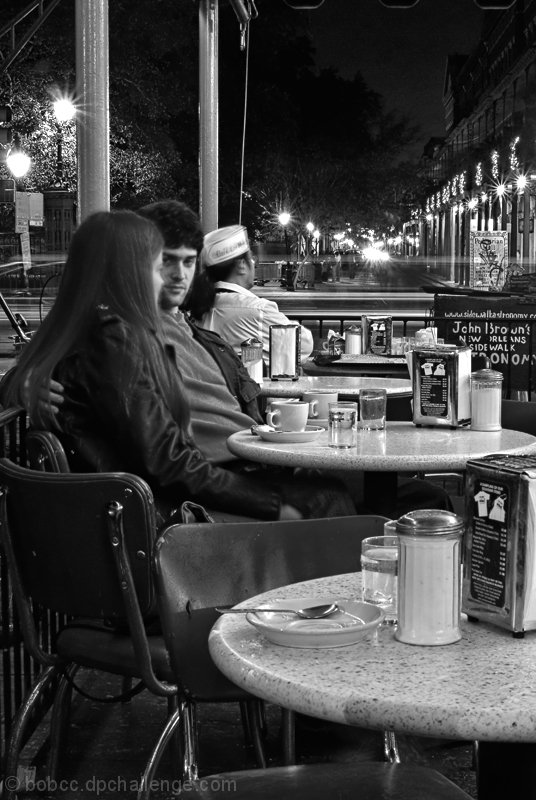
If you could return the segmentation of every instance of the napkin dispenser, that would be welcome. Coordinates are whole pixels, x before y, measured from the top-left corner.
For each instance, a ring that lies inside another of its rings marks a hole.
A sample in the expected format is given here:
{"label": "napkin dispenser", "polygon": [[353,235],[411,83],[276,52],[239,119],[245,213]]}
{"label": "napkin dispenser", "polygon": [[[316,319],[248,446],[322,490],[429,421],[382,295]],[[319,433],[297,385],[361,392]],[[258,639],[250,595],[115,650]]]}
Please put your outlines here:
{"label": "napkin dispenser", "polygon": [[471,618],[485,621],[511,631],[517,637],[523,636],[524,631],[536,629],[536,457],[528,455],[492,455],[467,462],[466,510],[467,526],[464,545],[462,597],[462,611]]}
{"label": "napkin dispenser", "polygon": [[371,354],[382,355],[388,355],[391,353],[392,341],[392,316],[368,315],[362,315],[362,352]]}
{"label": "napkin dispenser", "polygon": [[271,380],[297,380],[300,363],[301,345],[301,335],[300,326],[292,324],[288,325],[270,325],[269,332],[269,376]]}
{"label": "napkin dispenser", "polygon": [[454,428],[470,424],[471,419],[470,404],[471,351],[468,346],[446,345],[436,345],[428,347],[416,347],[411,354],[411,370],[413,389],[413,422],[418,426],[444,426]]}

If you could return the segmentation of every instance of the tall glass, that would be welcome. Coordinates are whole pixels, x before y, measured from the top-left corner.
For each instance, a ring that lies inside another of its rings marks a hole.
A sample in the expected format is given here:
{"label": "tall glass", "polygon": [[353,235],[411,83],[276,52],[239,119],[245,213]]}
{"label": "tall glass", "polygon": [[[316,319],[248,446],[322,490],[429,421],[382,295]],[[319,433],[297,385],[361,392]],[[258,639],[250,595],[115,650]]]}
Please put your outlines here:
{"label": "tall glass", "polygon": [[361,550],[362,588],[362,599],[366,602],[380,606],[385,614],[385,621],[389,624],[395,624],[397,620],[398,562],[399,542],[397,535],[384,535],[382,536],[369,537],[363,540]]}
{"label": "tall glass", "polygon": [[356,402],[337,402],[329,403],[328,434],[328,446],[335,448],[350,448],[357,445],[357,427],[358,411]]}

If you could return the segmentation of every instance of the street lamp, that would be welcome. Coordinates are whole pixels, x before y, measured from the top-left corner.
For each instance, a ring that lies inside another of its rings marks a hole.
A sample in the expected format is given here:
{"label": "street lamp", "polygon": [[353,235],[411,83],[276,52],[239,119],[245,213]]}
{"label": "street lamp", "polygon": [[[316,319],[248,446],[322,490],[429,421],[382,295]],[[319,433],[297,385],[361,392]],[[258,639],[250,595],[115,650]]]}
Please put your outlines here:
{"label": "street lamp", "polygon": [[14,145],[9,151],[6,159],[6,163],[13,176],[16,180],[25,176],[29,170],[31,165],[31,160],[29,156],[21,150],[18,137],[16,135]]}
{"label": "street lamp", "polygon": [[70,99],[66,97],[60,97],[53,103],[54,113],[56,120],[56,143],[57,147],[56,170],[54,185],[57,188],[62,188],[64,183],[63,160],[62,144],[63,134],[63,130],[62,126],[73,118],[76,112],[76,108]]}
{"label": "street lamp", "polygon": [[284,232],[285,248],[287,256],[289,255],[289,247],[287,227],[291,219],[291,215],[287,212],[281,212],[278,217],[278,220],[282,227]]}

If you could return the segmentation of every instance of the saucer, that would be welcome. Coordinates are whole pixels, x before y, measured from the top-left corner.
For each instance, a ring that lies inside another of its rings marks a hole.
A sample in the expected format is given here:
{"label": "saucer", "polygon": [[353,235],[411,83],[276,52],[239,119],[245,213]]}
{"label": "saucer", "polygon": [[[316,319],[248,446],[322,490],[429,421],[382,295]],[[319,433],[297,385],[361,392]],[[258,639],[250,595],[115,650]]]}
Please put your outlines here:
{"label": "saucer", "polygon": [[275,611],[249,613],[246,617],[247,621],[259,630],[267,639],[276,644],[289,647],[308,648],[326,648],[348,646],[356,643],[377,627],[384,618],[384,614],[379,607],[369,603],[343,598],[333,597],[327,598],[310,597],[298,599],[270,601],[270,607],[281,605],[286,608],[303,608],[336,602],[341,609],[327,618],[312,620],[297,618],[293,615]]}
{"label": "saucer", "polygon": [[314,441],[326,428],[317,426],[306,426],[305,430],[301,431],[287,431],[271,430],[266,426],[257,426],[256,433],[265,441],[275,443],[297,443]]}
{"label": "saucer", "polygon": [[312,426],[318,426],[322,427],[326,429],[328,428],[328,419],[326,418],[315,417],[313,418],[309,418],[307,427]]}

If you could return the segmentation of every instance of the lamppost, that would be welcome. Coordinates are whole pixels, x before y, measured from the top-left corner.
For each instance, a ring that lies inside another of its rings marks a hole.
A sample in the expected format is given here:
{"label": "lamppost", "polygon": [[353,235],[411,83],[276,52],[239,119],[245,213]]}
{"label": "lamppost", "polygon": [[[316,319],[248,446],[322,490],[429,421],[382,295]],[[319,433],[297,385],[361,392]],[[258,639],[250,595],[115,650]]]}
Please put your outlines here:
{"label": "lamppost", "polygon": [[16,181],[26,175],[30,168],[31,164],[31,158],[21,149],[19,137],[16,134],[13,145],[8,152],[6,159],[7,166]]}
{"label": "lamppost", "polygon": [[310,220],[305,226],[308,233],[306,240],[306,257],[310,256],[311,250],[311,241],[313,232],[315,228],[314,224]]}
{"label": "lamppost", "polygon": [[57,149],[56,162],[56,170],[54,183],[54,187],[59,189],[64,188],[63,142],[63,125],[71,120],[74,116],[76,112],[76,108],[69,98],[59,98],[53,103],[54,113],[56,120],[56,145]]}
{"label": "lamppost", "polygon": [[285,250],[288,258],[289,254],[289,247],[288,234],[287,227],[291,219],[291,215],[287,212],[281,212],[278,217],[278,220],[283,229],[284,234],[285,246]]}

